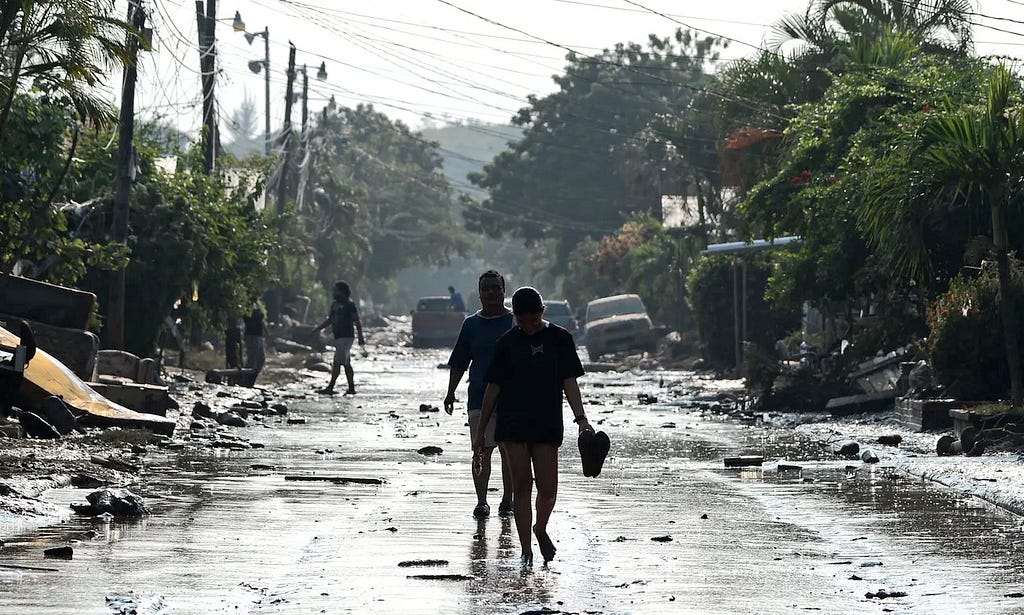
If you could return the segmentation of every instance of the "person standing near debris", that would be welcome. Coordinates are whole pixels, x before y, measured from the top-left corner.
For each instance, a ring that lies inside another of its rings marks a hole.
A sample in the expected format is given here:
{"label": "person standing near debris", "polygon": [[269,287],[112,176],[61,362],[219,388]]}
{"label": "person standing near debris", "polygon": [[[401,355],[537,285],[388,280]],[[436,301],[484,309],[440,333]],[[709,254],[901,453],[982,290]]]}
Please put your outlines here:
{"label": "person standing near debris", "polygon": [[451,305],[453,311],[466,312],[466,307],[464,299],[461,293],[457,292],[454,286],[449,286],[448,289],[450,296]]}
{"label": "person standing near debris", "polygon": [[14,404],[18,399],[19,391],[24,378],[24,371],[35,355],[37,347],[33,330],[26,320],[19,320],[19,346],[24,348],[23,364],[18,365],[17,358],[18,347],[14,348],[10,358],[0,360],[4,365],[0,366],[0,417],[8,416],[13,408]]}
{"label": "person standing near debris", "polygon": [[[450,370],[447,394],[444,400],[444,409],[450,415],[454,412],[455,392],[467,368],[469,371],[468,408],[468,420],[470,427],[471,447],[478,434],[484,433],[484,450],[476,461],[473,477],[478,503],[472,512],[476,518],[485,518],[491,513],[487,501],[487,492],[491,469],[491,457],[496,444],[494,437],[495,423],[493,418],[486,424],[480,421],[483,396],[486,385],[486,376],[493,357],[497,340],[514,326],[512,313],[504,307],[505,287],[504,279],[498,271],[488,270],[481,275],[478,281],[478,290],[482,309],[465,319],[448,362]],[[512,512],[512,487],[506,455],[500,448],[503,494],[498,510],[499,516],[509,516]]]}
{"label": "person standing near debris", "polygon": [[[536,523],[532,528],[545,563],[553,559],[556,549],[547,532],[547,525],[556,500],[558,476],[557,454],[563,438],[562,403],[563,392],[581,432],[592,429],[585,415],[577,378],[585,374],[572,337],[566,330],[543,320],[544,305],[540,293],[531,287],[521,287],[512,296],[512,307],[517,325],[498,340],[488,374],[480,421],[486,422],[497,412],[495,439],[502,444],[508,458],[514,492],[514,513],[524,565],[533,565],[531,526],[533,514],[531,502],[533,482],[537,486]],[[486,448],[483,435],[478,433],[474,441],[474,448],[478,455]]]}
{"label": "person standing near debris", "polygon": [[251,305],[250,312],[243,316],[244,328],[244,339],[246,351],[246,368],[255,370],[255,379],[263,369],[265,362],[265,339],[267,332],[264,314],[258,295],[252,294],[250,298]]}
{"label": "person standing near debris", "polygon": [[323,394],[334,394],[334,388],[342,366],[344,368],[348,386],[345,395],[355,395],[354,372],[351,362],[351,348],[355,340],[355,333],[358,332],[358,342],[361,347],[365,345],[362,326],[356,305],[351,298],[351,288],[347,282],[339,281],[334,284],[333,291],[334,300],[330,308],[328,318],[313,330],[314,335],[331,325],[334,340],[335,353],[330,381],[326,387],[318,391]]}
{"label": "person standing near debris", "polygon": [[242,333],[238,326],[238,320],[237,313],[233,313],[232,317],[229,317],[225,331],[225,365],[227,369],[237,369],[241,367],[242,363],[242,352],[243,340]]}

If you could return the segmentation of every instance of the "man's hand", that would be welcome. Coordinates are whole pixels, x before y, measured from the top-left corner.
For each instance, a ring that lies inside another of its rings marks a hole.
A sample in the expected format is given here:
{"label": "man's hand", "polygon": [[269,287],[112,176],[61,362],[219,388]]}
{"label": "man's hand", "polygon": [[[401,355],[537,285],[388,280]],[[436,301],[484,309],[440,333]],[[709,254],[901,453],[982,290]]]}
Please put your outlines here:
{"label": "man's hand", "polygon": [[365,344],[364,338],[359,336],[358,343],[360,346],[364,346]]}
{"label": "man's hand", "polygon": [[583,433],[585,431],[589,431],[593,432],[594,429],[589,422],[585,417],[578,422],[579,433]]}
{"label": "man's hand", "polygon": [[449,392],[444,399],[443,404],[445,412],[450,415],[453,413],[455,401],[455,397],[454,392]]}

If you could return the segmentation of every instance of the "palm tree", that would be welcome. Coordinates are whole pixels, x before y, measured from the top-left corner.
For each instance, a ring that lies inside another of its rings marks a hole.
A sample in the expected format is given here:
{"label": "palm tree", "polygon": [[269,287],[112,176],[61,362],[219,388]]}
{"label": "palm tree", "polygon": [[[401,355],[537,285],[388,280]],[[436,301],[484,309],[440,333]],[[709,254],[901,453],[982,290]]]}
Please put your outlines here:
{"label": "palm tree", "polygon": [[81,120],[100,121],[113,118],[111,105],[100,95],[96,87],[104,75],[104,69],[128,58],[126,37],[138,34],[125,22],[113,17],[114,0],[22,0],[0,2],[0,144],[4,138],[13,100],[26,83],[41,90],[63,94],[72,102]]}
{"label": "palm tree", "polygon": [[899,159],[879,161],[878,167],[890,167],[892,171],[879,170],[866,191],[865,228],[873,243],[889,256],[897,269],[908,273],[927,272],[927,251],[913,229],[920,230],[927,211],[938,212],[947,207],[980,207],[989,212],[998,272],[999,301],[1010,380],[1012,405],[1019,408],[1024,400],[1024,382],[1013,296],[1010,285],[1008,218],[1011,206],[1024,195],[1024,119],[1010,99],[1021,91],[1017,79],[1003,64],[994,68],[990,77],[984,107],[952,107],[927,119],[916,135],[916,147],[908,148]]}
{"label": "palm tree", "polygon": [[852,42],[861,39],[876,41],[891,33],[900,33],[925,46],[949,47],[950,40],[954,49],[965,50],[970,49],[972,38],[970,17],[972,8],[969,0],[812,0],[804,14],[788,14],[773,25],[775,35],[771,43],[776,50],[792,41],[802,42],[807,49],[826,54],[837,54]]}

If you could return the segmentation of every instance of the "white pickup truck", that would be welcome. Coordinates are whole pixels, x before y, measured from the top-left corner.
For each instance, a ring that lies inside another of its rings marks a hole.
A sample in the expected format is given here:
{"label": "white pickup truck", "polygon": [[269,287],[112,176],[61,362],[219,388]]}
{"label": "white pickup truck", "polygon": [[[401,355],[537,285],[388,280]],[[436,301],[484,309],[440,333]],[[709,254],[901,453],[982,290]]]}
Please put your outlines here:
{"label": "white pickup truck", "polygon": [[619,351],[654,352],[656,344],[652,324],[645,307],[639,296],[634,294],[623,294],[594,300],[588,303],[586,311],[586,348],[591,361],[598,361],[601,355]]}

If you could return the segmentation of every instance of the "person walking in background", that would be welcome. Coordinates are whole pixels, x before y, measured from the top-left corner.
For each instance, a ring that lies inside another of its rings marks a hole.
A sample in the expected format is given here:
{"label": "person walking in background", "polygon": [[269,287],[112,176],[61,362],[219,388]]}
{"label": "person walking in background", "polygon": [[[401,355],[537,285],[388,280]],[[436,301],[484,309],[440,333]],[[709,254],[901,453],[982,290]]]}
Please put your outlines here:
{"label": "person walking in background", "polygon": [[351,288],[347,282],[339,281],[334,284],[333,291],[334,300],[330,307],[329,314],[326,320],[313,330],[315,334],[331,325],[334,340],[335,352],[330,380],[327,386],[317,392],[325,394],[334,394],[334,388],[342,366],[344,368],[348,386],[345,395],[355,395],[354,372],[351,362],[351,349],[355,339],[355,334],[358,333],[358,342],[361,347],[365,345],[362,326],[356,304],[351,298]]}
{"label": "person walking in background", "polygon": [[245,367],[256,371],[254,378],[258,376],[265,364],[265,337],[267,333],[264,312],[260,304],[258,295],[252,294],[250,298],[251,306],[249,313],[243,316],[244,328],[244,340],[246,351],[246,360]]}
{"label": "person walking in background", "polygon": [[[465,319],[448,362],[450,370],[447,393],[443,403],[445,410],[450,416],[453,412],[456,390],[465,372],[469,369],[468,412],[471,450],[478,434],[484,434],[484,450],[475,461],[473,479],[477,497],[477,504],[473,511],[474,517],[483,518],[490,514],[490,508],[487,502],[487,492],[491,469],[491,457],[496,444],[494,437],[495,422],[492,418],[487,424],[481,423],[480,418],[484,391],[486,387],[486,377],[498,338],[511,329],[513,325],[512,313],[504,307],[505,288],[504,279],[498,271],[490,270],[483,273],[478,280],[478,290],[482,309]],[[512,488],[506,456],[500,449],[503,493],[497,513],[501,516],[509,516],[512,512]]]}
{"label": "person walking in background", "polygon": [[226,368],[231,369],[239,369],[242,365],[242,354],[243,338],[242,333],[238,326],[237,314],[233,317],[229,318],[225,332],[225,358]]}
{"label": "person walking in background", "polygon": [[466,307],[464,299],[461,293],[457,292],[454,286],[449,286],[448,289],[450,296],[451,305],[453,311],[459,311],[464,312],[466,311]]}
{"label": "person walking in background", "polygon": [[[488,373],[480,420],[485,423],[497,412],[495,439],[504,447],[511,473],[515,522],[522,549],[522,563],[531,566],[533,557],[531,532],[532,512],[531,501],[533,482],[537,486],[535,536],[545,563],[553,559],[556,549],[546,530],[556,500],[558,477],[557,453],[563,438],[562,402],[563,392],[581,432],[592,429],[585,415],[577,378],[585,374],[572,337],[565,329],[543,320],[544,305],[540,293],[531,287],[521,287],[512,296],[512,308],[517,325],[498,340]],[[474,449],[478,455],[486,449],[486,442],[479,432],[474,440]]]}

